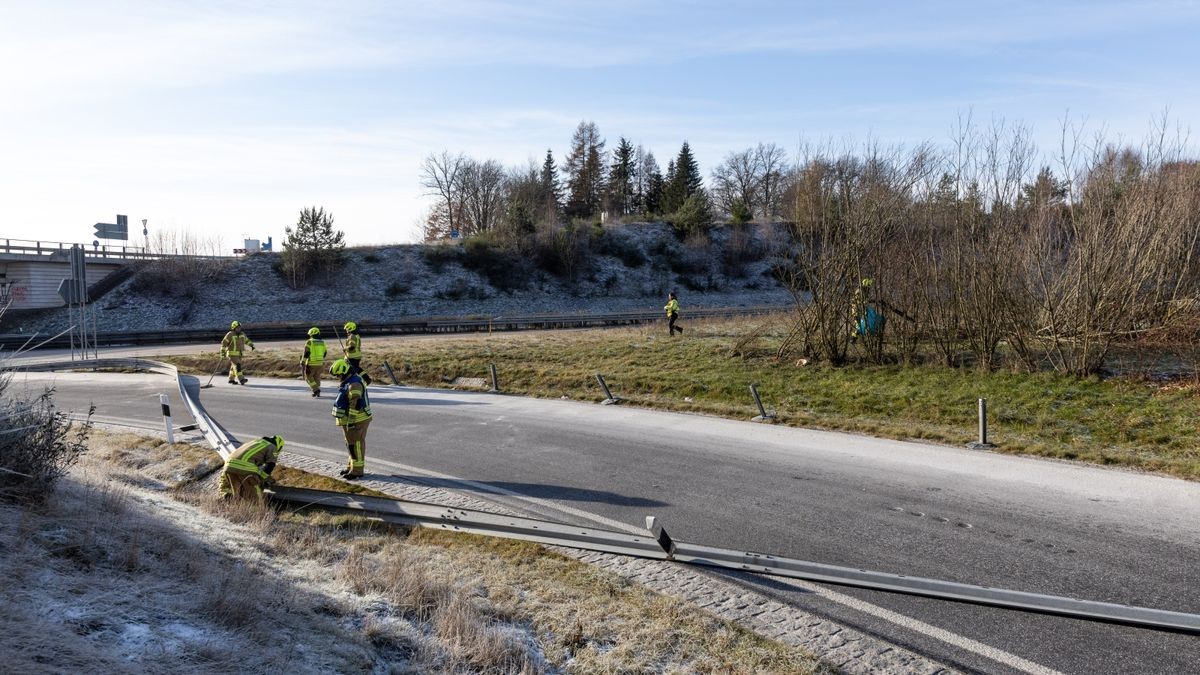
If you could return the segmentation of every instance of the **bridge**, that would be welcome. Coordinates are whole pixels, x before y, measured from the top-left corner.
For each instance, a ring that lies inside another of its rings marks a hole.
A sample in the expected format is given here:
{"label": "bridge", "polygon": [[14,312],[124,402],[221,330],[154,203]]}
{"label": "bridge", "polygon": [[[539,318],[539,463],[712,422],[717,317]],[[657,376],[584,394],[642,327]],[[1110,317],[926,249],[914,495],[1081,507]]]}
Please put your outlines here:
{"label": "bridge", "polygon": [[[7,306],[12,309],[44,309],[64,306],[65,302],[57,293],[60,283],[70,276],[69,252],[76,243],[54,242],[0,238],[0,307]],[[78,244],[84,247],[87,278],[90,286],[100,282],[113,273],[134,262],[183,256],[170,253],[153,252],[142,247],[119,245],[100,245]],[[187,256],[207,258],[216,256]]]}

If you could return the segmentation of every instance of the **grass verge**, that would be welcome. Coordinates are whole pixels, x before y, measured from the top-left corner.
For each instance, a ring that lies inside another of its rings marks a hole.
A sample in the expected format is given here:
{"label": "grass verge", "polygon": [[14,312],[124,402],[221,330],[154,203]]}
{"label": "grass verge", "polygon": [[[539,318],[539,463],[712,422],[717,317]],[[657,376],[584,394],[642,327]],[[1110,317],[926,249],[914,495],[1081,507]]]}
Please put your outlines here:
{"label": "grass verge", "polygon": [[[757,384],[767,406],[776,409],[781,424],[857,432],[892,438],[961,444],[974,439],[977,398],[988,398],[992,442],[999,444],[998,451],[1116,465],[1200,480],[1200,407],[1195,384],[1162,384],[1135,377],[1084,379],[1050,373],[988,372],[932,366],[856,366],[839,368],[778,362],[773,356],[785,330],[777,318],[687,323],[686,337],[669,339],[662,326],[551,332],[507,333],[484,336],[455,336],[442,339],[368,341],[366,362],[376,380],[387,381],[381,364],[387,360],[405,384],[445,388],[458,377],[487,377],[489,363],[496,363],[504,392],[532,396],[600,401],[603,397],[593,375],[602,372],[613,391],[629,405],[747,419],[756,413],[747,387]],[[246,365],[259,376],[295,377],[300,344],[293,351],[261,351]],[[196,374],[211,366],[214,353],[162,357]]]}
{"label": "grass verge", "polygon": [[[354,516],[267,509],[215,499],[215,455],[205,449],[124,434],[96,433],[89,454],[44,510],[0,507],[0,558],[13,582],[0,589],[0,646],[17,672],[94,670],[160,672],[569,672],[808,673],[828,670],[807,653],[770,641],[679,601],[657,595],[621,578],[531,544],[434,531],[401,529]],[[287,468],[277,477],[285,485],[364,492],[360,486]]]}

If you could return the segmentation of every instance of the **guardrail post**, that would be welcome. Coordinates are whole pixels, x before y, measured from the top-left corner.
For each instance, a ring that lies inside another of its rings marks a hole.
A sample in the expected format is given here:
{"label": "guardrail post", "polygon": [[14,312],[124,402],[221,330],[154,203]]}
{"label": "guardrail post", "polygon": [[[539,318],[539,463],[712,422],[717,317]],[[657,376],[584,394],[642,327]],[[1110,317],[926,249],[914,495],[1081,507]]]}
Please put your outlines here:
{"label": "guardrail post", "polygon": [[390,378],[393,384],[398,386],[399,383],[394,373],[392,368],[389,363],[385,360],[383,363],[384,367]]}
{"label": "guardrail post", "polygon": [[500,393],[500,390],[498,380],[497,369],[494,363],[490,363],[489,367],[491,383],[491,387],[488,393]]}
{"label": "guardrail post", "polygon": [[676,551],[675,543],[662,526],[659,524],[654,516],[645,516],[646,529],[649,530],[656,541],[666,554],[667,560],[674,560],[674,555]]}
{"label": "guardrail post", "polygon": [[987,432],[987,403],[985,398],[978,398],[978,440],[967,444],[968,448],[973,449],[991,449],[997,447],[988,441]]}
{"label": "guardrail post", "polygon": [[613,396],[604,378],[599,372],[595,376],[598,383],[605,394],[606,399],[600,402],[603,405],[612,405],[617,403],[621,400],[617,397]]}
{"label": "guardrail post", "polygon": [[169,397],[165,394],[160,394],[159,398],[166,432],[167,439],[168,443],[174,444],[174,429],[170,410]]}
{"label": "guardrail post", "polygon": [[751,421],[762,422],[769,422],[776,419],[776,415],[768,413],[764,407],[756,385],[752,383],[749,388],[755,403],[759,412],[759,416],[753,417]]}

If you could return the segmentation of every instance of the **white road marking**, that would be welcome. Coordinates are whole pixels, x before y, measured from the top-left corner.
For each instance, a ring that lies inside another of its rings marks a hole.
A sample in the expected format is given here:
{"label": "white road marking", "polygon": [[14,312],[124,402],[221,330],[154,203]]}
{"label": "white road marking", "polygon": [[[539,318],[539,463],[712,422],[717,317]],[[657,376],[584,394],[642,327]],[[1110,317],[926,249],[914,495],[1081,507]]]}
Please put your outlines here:
{"label": "white road marking", "polygon": [[[996,648],[921,621],[838,592],[823,586],[795,579],[776,577],[777,581],[795,586],[818,595],[828,600],[886,621],[900,627],[946,643],[957,648],[985,657],[1015,670],[1033,675],[1063,675],[1057,671]],[[646,536],[647,530],[601,516],[539,498],[531,497],[509,490],[471,480],[407,465],[389,460],[373,460],[378,463],[414,474],[468,485],[475,489],[514,498],[546,508],[563,512],[624,532]],[[328,450],[317,446],[297,443],[293,447],[319,451]]]}
{"label": "white road marking", "polygon": [[777,577],[777,581],[820,595],[826,599],[858,611],[884,620],[898,626],[940,641],[963,650],[979,655],[1016,670],[1033,675],[1063,675],[1060,672],[1010,653],[918,620],[838,592],[823,586],[801,580]]}

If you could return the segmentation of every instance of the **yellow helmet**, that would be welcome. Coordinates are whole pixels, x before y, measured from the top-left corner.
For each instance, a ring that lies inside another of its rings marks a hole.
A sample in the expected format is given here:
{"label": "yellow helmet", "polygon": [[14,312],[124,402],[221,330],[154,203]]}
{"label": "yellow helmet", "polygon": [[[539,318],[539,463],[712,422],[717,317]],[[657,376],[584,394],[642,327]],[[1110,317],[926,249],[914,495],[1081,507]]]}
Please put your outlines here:
{"label": "yellow helmet", "polygon": [[331,374],[339,376],[349,373],[350,369],[350,365],[348,361],[344,359],[338,359],[331,364],[330,369]]}
{"label": "yellow helmet", "polygon": [[356,323],[352,321],[347,321],[344,326],[344,330],[348,332],[352,332],[356,331],[357,327]]}
{"label": "yellow helmet", "polygon": [[240,326],[240,322],[235,320],[231,322],[230,328],[231,330],[235,330],[239,328]]}
{"label": "yellow helmet", "polygon": [[873,284],[873,278],[863,278],[860,283],[861,286],[865,288],[871,287]]}
{"label": "yellow helmet", "polygon": [[284,439],[278,435],[273,436],[273,441],[278,451],[282,451],[284,447],[285,443]]}
{"label": "yellow helmet", "polygon": [[320,331],[319,328],[314,326],[309,329],[307,333],[310,337],[315,337],[320,335]]}

